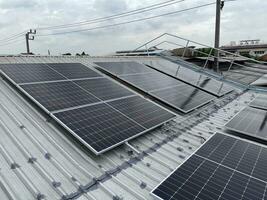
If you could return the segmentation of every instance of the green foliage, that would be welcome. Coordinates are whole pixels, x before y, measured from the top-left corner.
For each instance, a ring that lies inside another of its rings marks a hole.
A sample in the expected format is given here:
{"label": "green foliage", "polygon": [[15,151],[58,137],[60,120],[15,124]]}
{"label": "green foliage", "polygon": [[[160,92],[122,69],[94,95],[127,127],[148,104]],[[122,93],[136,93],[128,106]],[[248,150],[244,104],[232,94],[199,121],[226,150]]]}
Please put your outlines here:
{"label": "green foliage", "polygon": [[197,48],[194,54],[195,57],[208,57],[208,55],[213,55],[214,57],[215,53],[215,50],[211,48],[199,48],[198,50]]}

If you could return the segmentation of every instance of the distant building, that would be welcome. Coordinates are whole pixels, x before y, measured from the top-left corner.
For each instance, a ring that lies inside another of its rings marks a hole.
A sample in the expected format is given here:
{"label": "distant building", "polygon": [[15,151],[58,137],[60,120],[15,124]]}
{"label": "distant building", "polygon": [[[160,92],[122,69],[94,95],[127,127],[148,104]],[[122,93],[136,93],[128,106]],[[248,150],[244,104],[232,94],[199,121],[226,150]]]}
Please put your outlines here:
{"label": "distant building", "polygon": [[232,53],[236,53],[240,55],[249,56],[247,55],[251,56],[260,57],[266,54],[267,54],[267,44],[264,44],[259,41],[261,40],[243,40],[238,43],[240,44],[236,44],[236,42],[231,42],[231,44],[227,46],[222,46],[221,49]]}
{"label": "distant building", "polygon": [[147,49],[133,50],[117,51],[116,52],[114,56],[126,56],[124,55],[131,56],[154,56],[159,54],[163,52],[164,51],[163,49],[159,49],[155,47],[154,47]]}

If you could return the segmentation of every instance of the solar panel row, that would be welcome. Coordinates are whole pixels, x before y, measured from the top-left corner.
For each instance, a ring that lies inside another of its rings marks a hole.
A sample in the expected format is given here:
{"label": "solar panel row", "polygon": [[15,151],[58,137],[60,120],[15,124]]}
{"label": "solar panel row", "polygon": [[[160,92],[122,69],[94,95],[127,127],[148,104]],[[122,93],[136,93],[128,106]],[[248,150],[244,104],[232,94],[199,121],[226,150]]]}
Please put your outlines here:
{"label": "solar panel row", "polygon": [[223,83],[216,80],[203,75],[188,68],[182,63],[178,64],[166,60],[160,59],[162,60],[157,60],[144,62],[146,65],[170,75],[173,76],[177,77],[177,78],[186,82],[192,84],[205,90],[219,97],[224,95],[234,90],[233,89],[233,88]]}
{"label": "solar panel row", "polygon": [[98,73],[79,63],[29,63],[25,64],[1,64],[0,69],[10,78],[17,84],[40,82],[55,81],[71,79],[93,78],[103,76]]}
{"label": "solar panel row", "polygon": [[139,135],[168,121],[174,117],[174,115],[150,102],[138,96],[135,96],[113,101],[71,110],[63,112],[55,113],[55,117],[69,129],[74,133],[83,141],[96,153],[101,153]]}
{"label": "solar panel row", "polygon": [[127,96],[134,95],[132,92],[110,80],[104,77],[96,79],[91,79],[72,81],[45,83],[31,84],[21,85],[21,87],[37,101],[49,111],[53,111],[75,107],[98,102],[103,101],[119,98]]}
{"label": "solar panel row", "polygon": [[236,131],[253,137],[260,138],[266,140],[267,138],[267,111],[255,108],[249,107],[247,107],[240,112],[232,119],[225,125],[227,129],[234,131]]}
{"label": "solar panel row", "polygon": [[250,103],[250,106],[253,107],[261,109],[267,110],[267,95],[263,95],[263,94],[255,98],[255,100]]}
{"label": "solar panel row", "polygon": [[183,164],[168,177],[158,186],[151,192],[157,198],[166,200],[195,199],[209,200],[220,199],[230,200],[235,199],[246,199],[244,200],[255,199],[261,200],[267,198],[266,194],[267,188],[267,149],[263,147],[225,135],[217,133]]}
{"label": "solar panel row", "polygon": [[186,84],[182,82],[148,67],[134,62],[111,62],[99,63],[99,62],[95,64],[97,64],[104,70],[116,76],[120,79],[147,93],[152,96],[183,112],[186,113],[191,111],[211,101],[216,98],[214,96],[207,93],[192,86]]}
{"label": "solar panel row", "polygon": [[28,95],[44,109],[51,114],[54,119],[56,120],[72,134],[96,154],[102,153],[130,139],[146,132],[170,120],[176,116],[149,101],[137,96],[132,92],[126,88],[106,78],[94,71],[80,64],[66,63],[49,63],[49,67],[47,64],[3,65],[1,67],[5,74],[19,88]]}

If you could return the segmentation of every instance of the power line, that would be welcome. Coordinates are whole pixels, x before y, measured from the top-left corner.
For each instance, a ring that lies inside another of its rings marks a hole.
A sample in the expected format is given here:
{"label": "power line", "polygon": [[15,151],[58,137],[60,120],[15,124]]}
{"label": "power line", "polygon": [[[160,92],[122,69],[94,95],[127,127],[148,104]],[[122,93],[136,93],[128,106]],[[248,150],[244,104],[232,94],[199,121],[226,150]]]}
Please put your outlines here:
{"label": "power line", "polygon": [[162,17],[175,14],[192,10],[209,6],[216,4],[216,2],[214,2],[210,3],[204,4],[189,8],[176,11],[172,12],[170,12],[162,14],[149,17],[142,18],[129,21],[127,21],[119,23],[102,26],[92,27],[94,28],[82,29],[70,31],[66,31],[53,33],[43,34],[37,34],[37,36],[45,36],[56,35],[67,34],[80,32],[91,31],[93,30],[106,28],[123,25],[136,22],[143,21],[156,18]]}
{"label": "power line", "polygon": [[21,32],[17,34],[12,35],[8,37],[1,39],[0,40],[0,44],[2,42],[6,42],[14,40],[24,35],[25,33],[25,31]]}
{"label": "power line", "polygon": [[24,39],[19,39],[21,40],[17,40],[5,43],[0,44],[0,46],[5,46],[17,43],[24,41]]}
{"label": "power line", "polygon": [[82,26],[86,25],[91,24],[102,22],[119,18],[125,17],[142,13],[157,9],[162,8],[168,6],[186,1],[187,0],[178,0],[180,1],[174,0],[169,0],[167,1],[155,4],[141,8],[129,11],[116,14],[104,17],[97,18],[84,21],[75,23],[66,24],[53,26],[47,27],[35,28],[38,30],[43,30],[60,29],[72,27],[77,26]]}

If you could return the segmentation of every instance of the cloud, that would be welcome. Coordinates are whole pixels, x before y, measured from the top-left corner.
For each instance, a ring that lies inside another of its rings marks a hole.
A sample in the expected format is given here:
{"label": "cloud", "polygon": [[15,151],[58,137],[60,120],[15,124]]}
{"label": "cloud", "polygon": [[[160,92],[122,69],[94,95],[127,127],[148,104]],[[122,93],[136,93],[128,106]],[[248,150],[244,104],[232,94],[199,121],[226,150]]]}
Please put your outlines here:
{"label": "cloud", "polygon": [[[149,40],[165,32],[169,32],[174,34],[206,44],[213,45],[214,37],[215,15],[215,6],[212,6],[177,14],[135,23],[108,28],[63,35],[42,37],[36,37],[36,41],[30,41],[30,45],[33,52],[41,54],[47,54],[48,49],[54,54],[69,52],[73,53],[85,51],[92,55],[98,55],[110,53],[117,50],[132,49]],[[0,0],[0,21],[1,39],[30,28],[51,26],[61,24],[67,24],[101,17],[128,11],[153,4],[163,2],[164,0],[91,0],[70,0],[66,1],[60,0]],[[266,9],[267,5],[267,1],[257,0],[252,1],[248,0],[238,0],[234,2],[226,2],[222,13],[221,28],[221,44],[227,44],[231,41],[235,40],[259,38],[267,42],[267,28],[265,27],[267,15]],[[96,23],[78,28],[78,29],[91,28],[98,26],[103,26],[151,16],[175,11],[210,2],[209,0],[188,0],[174,5],[148,12],[100,23]],[[25,42],[17,43],[5,46],[1,46],[2,43],[0,39],[0,54],[9,53],[18,53],[25,52]],[[51,33],[53,30],[48,31],[39,31],[39,34]],[[76,28],[65,30],[76,30]],[[172,46],[167,46],[167,48],[172,48]]]}
{"label": "cloud", "polygon": [[22,8],[27,9],[37,6],[37,1],[31,0],[7,0],[9,1],[5,0],[1,0],[0,3],[1,10],[2,9],[20,9]]}

